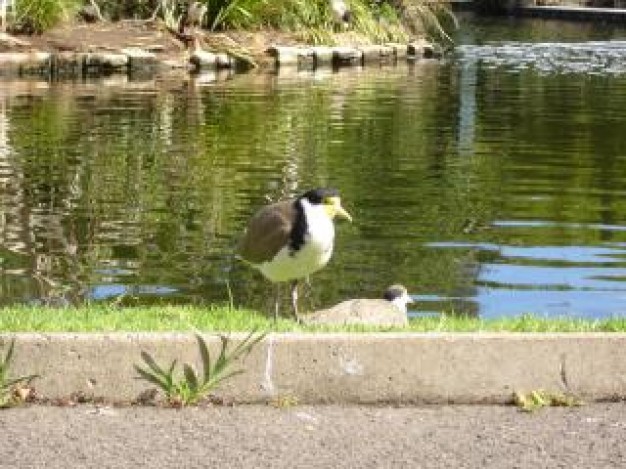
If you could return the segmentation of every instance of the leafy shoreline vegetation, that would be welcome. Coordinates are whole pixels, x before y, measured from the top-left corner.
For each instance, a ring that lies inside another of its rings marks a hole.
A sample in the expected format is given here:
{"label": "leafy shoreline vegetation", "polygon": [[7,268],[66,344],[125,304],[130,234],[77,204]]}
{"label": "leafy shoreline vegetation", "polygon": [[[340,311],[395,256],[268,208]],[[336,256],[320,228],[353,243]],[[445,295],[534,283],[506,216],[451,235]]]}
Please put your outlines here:
{"label": "leafy shoreline vegetation", "polygon": [[412,318],[407,328],[384,328],[357,326],[332,327],[328,326],[302,326],[288,319],[280,319],[277,323],[256,311],[213,306],[174,306],[124,307],[93,305],[74,308],[60,308],[17,306],[4,308],[0,316],[0,330],[5,333],[26,332],[186,332],[194,331],[207,332],[247,332],[251,330],[261,330],[273,332],[302,332],[306,333],[325,332],[376,332],[380,331],[403,332],[626,332],[626,317],[616,317],[607,319],[551,318],[535,316],[530,314],[511,318],[483,319],[447,315]]}
{"label": "leafy shoreline vegetation", "polygon": [[[59,25],[73,22],[80,18],[113,21],[128,19],[158,21],[173,29],[178,29],[192,2],[207,8],[200,27],[209,31],[274,29],[293,33],[296,38],[307,43],[335,43],[333,34],[337,29],[328,0],[204,0],[196,2],[189,0],[137,0],[121,2],[116,0],[16,0],[13,9],[3,22],[10,32],[31,34],[43,32]],[[407,0],[345,0],[352,14],[349,31],[374,42],[405,41],[412,37],[430,36],[439,40],[450,40],[444,29],[455,21],[447,1]]]}

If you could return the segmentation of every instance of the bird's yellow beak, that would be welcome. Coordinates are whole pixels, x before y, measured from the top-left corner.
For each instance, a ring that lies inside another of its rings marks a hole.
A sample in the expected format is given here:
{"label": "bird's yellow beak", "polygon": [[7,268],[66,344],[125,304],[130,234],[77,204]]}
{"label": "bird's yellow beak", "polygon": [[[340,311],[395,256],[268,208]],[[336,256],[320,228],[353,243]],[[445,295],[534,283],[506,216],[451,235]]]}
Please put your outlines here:
{"label": "bird's yellow beak", "polygon": [[339,217],[344,218],[351,222],[352,218],[350,214],[342,207],[341,202],[339,197],[330,197],[325,201],[328,213],[331,218]]}
{"label": "bird's yellow beak", "polygon": [[413,304],[417,302],[412,298],[412,297],[407,294],[409,293],[405,293],[403,296],[404,301],[408,304]]}

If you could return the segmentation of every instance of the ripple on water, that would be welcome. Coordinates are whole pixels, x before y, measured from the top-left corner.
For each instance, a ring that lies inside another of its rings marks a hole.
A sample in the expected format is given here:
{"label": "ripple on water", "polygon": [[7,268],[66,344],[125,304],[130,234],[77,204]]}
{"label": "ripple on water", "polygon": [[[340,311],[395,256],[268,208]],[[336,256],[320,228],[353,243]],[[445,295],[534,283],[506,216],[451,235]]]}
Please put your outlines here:
{"label": "ripple on water", "polygon": [[522,42],[500,42],[481,45],[462,45],[456,48],[459,59],[462,63],[468,63],[480,61],[482,65],[491,68],[507,68],[513,71],[533,69],[542,74],[561,73],[622,75],[626,73],[626,41],[614,40],[610,41],[596,41],[569,43],[549,42],[540,43]]}
{"label": "ripple on water", "polygon": [[[429,295],[415,298],[420,308],[427,311],[438,308],[453,307],[461,311],[479,310],[482,318],[530,313],[553,316],[606,317],[623,314],[626,310],[626,249],[622,243],[607,244],[603,246],[515,246],[492,243],[446,242],[427,243],[430,248],[476,251],[480,262],[475,270],[474,288],[466,295]],[[514,227],[520,223],[512,223]]]}

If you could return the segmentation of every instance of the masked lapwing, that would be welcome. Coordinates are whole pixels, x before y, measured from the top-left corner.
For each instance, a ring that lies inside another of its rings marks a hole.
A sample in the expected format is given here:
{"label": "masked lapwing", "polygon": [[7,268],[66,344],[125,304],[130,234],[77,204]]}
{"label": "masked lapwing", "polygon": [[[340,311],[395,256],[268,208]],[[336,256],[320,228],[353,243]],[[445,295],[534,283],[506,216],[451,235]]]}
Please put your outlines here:
{"label": "masked lapwing", "polygon": [[284,282],[291,282],[291,303],[295,318],[299,322],[298,307],[298,281],[323,268],[330,261],[333,251],[335,233],[333,220],[336,216],[351,220],[350,214],[342,207],[338,191],[334,189],[318,188],[307,192],[294,199],[277,202],[262,208],[251,218],[239,247],[240,257],[257,269],[272,282],[277,283],[274,316],[277,320],[279,304],[280,284]]}
{"label": "masked lapwing", "polygon": [[389,327],[394,326],[404,326],[408,325],[407,310],[407,304],[414,302],[404,286],[395,284],[389,287],[384,293],[382,299],[350,299],[326,309],[317,311],[306,315],[303,322],[307,324],[324,325],[372,325]]}

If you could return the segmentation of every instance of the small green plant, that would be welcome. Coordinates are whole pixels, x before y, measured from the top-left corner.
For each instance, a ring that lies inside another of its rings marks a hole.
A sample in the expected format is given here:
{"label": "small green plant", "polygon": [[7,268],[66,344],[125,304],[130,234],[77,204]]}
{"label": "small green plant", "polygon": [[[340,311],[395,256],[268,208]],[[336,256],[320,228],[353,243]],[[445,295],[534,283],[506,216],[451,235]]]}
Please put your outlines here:
{"label": "small green plant", "polygon": [[539,390],[535,390],[527,393],[515,392],[513,396],[513,403],[521,410],[527,412],[534,412],[545,407],[572,407],[579,406],[583,404],[581,400],[574,396],[561,393],[545,391],[541,389]]}
{"label": "small green plant", "polygon": [[270,403],[273,407],[280,409],[288,409],[296,406],[299,404],[299,400],[296,396],[289,394],[284,395],[280,395],[271,400]]}
{"label": "small green plant", "polygon": [[169,27],[173,29],[177,29],[181,19],[181,15],[178,11],[177,6],[177,2],[174,0],[161,0],[159,4],[162,10],[163,20],[165,24]]}
{"label": "small green plant", "polygon": [[253,347],[265,337],[266,333],[256,334],[256,331],[252,331],[232,350],[228,351],[230,339],[226,336],[219,335],[221,343],[220,353],[213,363],[206,343],[200,334],[196,334],[202,365],[202,371],[199,375],[190,364],[183,364],[183,375],[179,376],[176,370],[177,360],[173,360],[170,366],[166,369],[157,364],[153,357],[144,351],[140,354],[147,367],[146,369],[135,364],[135,369],[141,378],[155,385],[164,393],[168,403],[173,406],[180,407],[196,404],[226,380],[236,375],[243,373],[242,369],[230,370],[234,362],[251,351]]}
{"label": "small green plant", "polygon": [[396,0],[391,2],[401,18],[401,21],[410,32],[414,34],[420,34],[424,33],[437,39],[443,39],[444,41],[452,43],[453,41],[446,31],[444,26],[450,26],[455,29],[458,28],[458,21],[451,9],[450,1],[437,1],[433,2],[420,0]]}
{"label": "small green plant", "polygon": [[207,9],[207,13],[209,28],[212,31],[223,29],[225,25],[239,17],[240,18],[251,19],[251,13],[248,8],[248,4],[252,2],[245,0],[208,0],[205,2]]}
{"label": "small green plant", "polygon": [[59,23],[72,19],[82,4],[77,0],[16,0],[15,5],[14,23],[10,28],[19,32],[34,33],[40,33],[51,28]]}
{"label": "small green plant", "polygon": [[24,395],[18,392],[24,385],[27,385],[35,378],[39,375],[31,375],[10,379],[9,376],[9,369],[13,356],[15,344],[14,338],[10,343],[6,354],[4,358],[0,360],[0,408],[4,408],[14,406],[23,400],[20,396]]}

